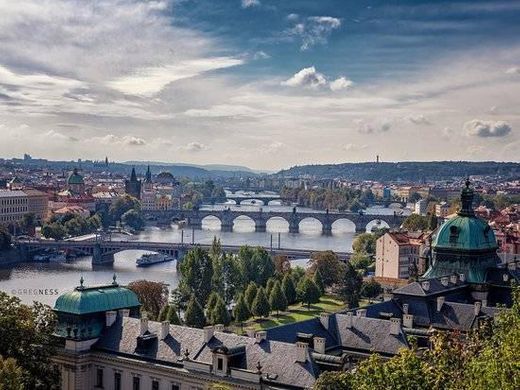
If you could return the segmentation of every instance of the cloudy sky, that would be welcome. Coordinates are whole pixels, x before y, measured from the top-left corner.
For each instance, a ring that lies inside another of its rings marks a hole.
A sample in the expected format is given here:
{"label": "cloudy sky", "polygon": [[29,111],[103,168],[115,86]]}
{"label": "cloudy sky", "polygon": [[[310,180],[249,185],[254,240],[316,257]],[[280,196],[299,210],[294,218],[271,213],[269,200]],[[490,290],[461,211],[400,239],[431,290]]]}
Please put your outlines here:
{"label": "cloudy sky", "polygon": [[299,164],[374,160],[378,153],[384,161],[461,159],[520,161],[520,1],[281,0],[0,0],[0,157],[11,157],[26,154],[53,159],[101,159],[106,155],[112,160],[150,160],[174,162],[236,164],[272,170]]}

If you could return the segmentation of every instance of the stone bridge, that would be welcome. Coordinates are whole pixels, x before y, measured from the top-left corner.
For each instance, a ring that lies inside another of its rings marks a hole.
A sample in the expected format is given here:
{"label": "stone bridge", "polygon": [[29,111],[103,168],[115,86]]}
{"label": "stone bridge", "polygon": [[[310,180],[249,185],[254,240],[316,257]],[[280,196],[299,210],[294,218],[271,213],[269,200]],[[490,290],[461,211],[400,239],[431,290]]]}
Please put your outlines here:
{"label": "stone bridge", "polygon": [[[37,254],[45,250],[62,251],[70,251],[82,255],[87,255],[92,256],[92,264],[97,265],[113,264],[115,254],[127,250],[141,250],[162,253],[175,257],[178,261],[182,261],[183,258],[188,251],[197,247],[205,249],[210,249],[212,245],[198,244],[174,243],[157,242],[129,241],[103,240],[99,239],[91,241],[63,241],[37,240],[17,241],[15,244],[21,255],[24,260],[29,261]],[[291,259],[310,258],[315,251],[301,249],[277,248],[263,247],[273,255],[284,255]],[[230,253],[236,253],[240,250],[241,246],[229,245],[222,245],[222,251]],[[344,261],[349,259],[351,253],[343,252],[335,252]]]}
{"label": "stone bridge", "polygon": [[162,222],[172,221],[186,220],[189,227],[200,229],[204,218],[211,216],[220,220],[221,224],[221,230],[227,232],[232,232],[235,219],[242,216],[248,217],[255,222],[255,232],[265,232],[267,221],[273,218],[281,218],[289,223],[289,233],[299,233],[299,226],[301,221],[308,218],[318,220],[322,226],[322,233],[329,236],[332,232],[332,227],[333,223],[339,220],[349,220],[354,223],[356,232],[365,232],[368,224],[374,221],[377,223],[385,222],[391,228],[396,228],[400,226],[406,217],[395,213],[391,215],[379,215],[347,212],[341,213],[319,212],[299,211],[295,208],[291,211],[269,211],[265,212],[261,210],[257,211],[233,210],[228,208],[221,210],[180,210],[158,211],[147,212],[147,215],[157,219]]}
{"label": "stone bridge", "polygon": [[284,202],[284,199],[279,195],[265,195],[253,194],[249,195],[237,194],[230,194],[226,196],[227,201],[228,200],[236,201],[235,202],[238,206],[244,201],[257,201],[262,202],[264,206],[268,206],[270,202],[275,200]]}

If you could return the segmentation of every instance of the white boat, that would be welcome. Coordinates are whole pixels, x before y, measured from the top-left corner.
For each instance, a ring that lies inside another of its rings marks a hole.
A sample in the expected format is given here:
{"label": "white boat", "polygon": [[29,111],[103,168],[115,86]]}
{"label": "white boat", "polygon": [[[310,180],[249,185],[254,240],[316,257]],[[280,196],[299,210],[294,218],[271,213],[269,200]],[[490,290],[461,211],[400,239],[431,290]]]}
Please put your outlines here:
{"label": "white boat", "polygon": [[49,261],[52,262],[64,262],[67,260],[66,257],[65,253],[61,252],[56,253],[52,254],[49,257]]}
{"label": "white boat", "polygon": [[142,267],[149,266],[154,264],[166,262],[175,260],[174,259],[174,257],[160,253],[146,253],[148,254],[143,254],[136,262],[137,267]]}

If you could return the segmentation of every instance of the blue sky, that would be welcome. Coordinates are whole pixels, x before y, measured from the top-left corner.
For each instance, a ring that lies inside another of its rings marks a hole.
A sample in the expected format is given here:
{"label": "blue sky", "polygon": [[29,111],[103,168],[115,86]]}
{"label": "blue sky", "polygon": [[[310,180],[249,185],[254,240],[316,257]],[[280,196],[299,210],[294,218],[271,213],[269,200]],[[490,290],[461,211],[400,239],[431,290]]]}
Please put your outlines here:
{"label": "blue sky", "polygon": [[520,2],[512,1],[208,0],[40,0],[0,1],[0,81],[0,131],[5,142],[0,143],[0,155],[8,157],[26,152],[42,157],[63,159],[96,158],[158,160],[176,162],[241,164],[256,168],[273,170],[299,164],[373,160],[378,153],[385,160],[520,160]]}

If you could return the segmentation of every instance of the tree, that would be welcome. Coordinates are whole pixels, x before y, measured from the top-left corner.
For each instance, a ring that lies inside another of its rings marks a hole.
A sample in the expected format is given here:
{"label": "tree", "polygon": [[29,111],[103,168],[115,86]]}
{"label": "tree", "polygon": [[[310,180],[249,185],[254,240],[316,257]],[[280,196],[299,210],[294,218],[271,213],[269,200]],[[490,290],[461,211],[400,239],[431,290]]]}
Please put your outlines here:
{"label": "tree", "polygon": [[432,212],[428,217],[428,230],[430,230],[432,231],[436,229],[438,225],[438,219],[434,212]]}
{"label": "tree", "polygon": [[180,288],[176,288],[171,291],[170,296],[170,300],[171,304],[175,307],[177,311],[177,314],[180,318],[181,311],[185,311],[191,295],[184,290]]}
{"label": "tree", "polygon": [[209,316],[209,322],[213,325],[220,324],[229,325],[231,319],[229,313],[223,300],[220,296],[218,298]]}
{"label": "tree", "polygon": [[321,373],[313,388],[315,390],[354,390],[353,384],[352,373],[348,372],[338,371],[326,371]]}
{"label": "tree", "polygon": [[0,225],[0,251],[5,250],[9,250],[11,247],[11,236],[7,229],[4,226]]}
{"label": "tree", "polygon": [[164,283],[144,280],[130,282],[127,287],[135,293],[136,293],[144,311],[148,313],[152,319],[157,318],[162,307],[166,305],[168,296],[168,291],[167,287]]}
{"label": "tree", "polygon": [[291,265],[289,260],[287,256],[283,255],[276,255],[273,260],[275,267],[275,273],[278,275],[284,275],[289,272],[290,272],[291,268]]}
{"label": "tree", "polygon": [[313,276],[313,281],[316,285],[320,291],[320,293],[322,296],[325,292],[325,286],[323,282],[323,279],[319,270],[316,270],[316,271]]}
{"label": "tree", "polygon": [[373,278],[370,278],[368,281],[364,281],[362,284],[361,291],[361,295],[369,299],[369,304],[371,300],[371,299],[375,298],[382,293],[382,288],[380,284]]}
{"label": "tree", "polygon": [[363,252],[355,252],[351,257],[349,261],[349,262],[353,267],[355,269],[362,272],[364,274],[372,267],[373,267],[374,262],[373,261],[369,255]]}
{"label": "tree", "polygon": [[309,277],[305,277],[300,283],[297,290],[299,299],[302,303],[302,304],[306,304],[309,310],[311,304],[319,302],[321,295],[320,291],[318,287]]}
{"label": "tree", "polygon": [[168,305],[164,305],[161,309],[157,318],[157,321],[161,322],[166,321],[167,316],[169,309],[170,311],[170,306]]}
{"label": "tree", "polygon": [[180,266],[182,277],[180,284],[181,289],[185,289],[189,294],[193,293],[201,305],[205,305],[212,289],[213,265],[212,261],[208,254],[208,252],[200,248],[195,248],[187,253]]}
{"label": "tree", "polygon": [[24,231],[30,233],[31,235],[34,234],[34,229],[36,225],[36,217],[34,213],[27,213],[23,215],[21,223],[21,226]]}
{"label": "tree", "polygon": [[245,292],[245,297],[244,295],[245,301],[251,313],[252,311],[253,302],[257,294],[257,290],[258,290],[257,286],[254,282],[250,282]]}
{"label": "tree", "polygon": [[55,222],[49,224],[45,224],[42,228],[41,232],[44,237],[47,238],[51,238],[57,241],[61,240],[67,235],[67,231],[61,223]]}
{"label": "tree", "polygon": [[206,304],[206,313],[208,313],[208,316],[211,311],[212,311],[215,306],[217,302],[220,297],[218,293],[214,291],[213,290],[210,295]]}
{"label": "tree", "polygon": [[277,281],[274,277],[273,278],[269,278],[266,284],[266,292],[267,296],[270,296],[270,294],[274,286]]}
{"label": "tree", "polygon": [[214,236],[211,248],[209,254],[210,256],[214,261],[219,259],[222,254],[222,247],[220,239],[215,236]]}
{"label": "tree", "polygon": [[[14,385],[18,379],[16,364],[22,371],[22,384],[24,389],[59,389],[59,372],[51,361],[51,357],[55,355],[55,349],[53,339],[53,335],[56,325],[56,317],[51,308],[35,301],[32,307],[22,304],[19,299],[0,292],[0,356],[4,358],[0,372],[0,383],[7,378],[3,374],[12,375]],[[16,360],[14,365],[10,358]]]}
{"label": "tree", "polygon": [[284,311],[287,309],[288,305],[287,299],[284,294],[282,290],[280,282],[276,281],[270,293],[269,298],[269,303],[271,310],[276,311],[278,315],[280,311]]}
{"label": "tree", "polygon": [[171,324],[176,325],[181,325],[181,322],[179,317],[177,311],[176,307],[174,305],[170,305],[166,316],[165,321],[167,321]]}
{"label": "tree", "polygon": [[138,231],[143,229],[145,225],[145,222],[140,212],[134,209],[132,209],[127,211],[122,215],[121,219],[123,223],[133,229]]}
{"label": "tree", "polygon": [[236,322],[240,323],[241,328],[243,327],[243,323],[248,320],[251,316],[251,314],[246,303],[245,299],[243,294],[239,294],[236,304],[233,310],[233,315]]}
{"label": "tree", "polygon": [[313,274],[318,270],[322,276],[324,287],[329,287],[338,282],[340,276],[342,272],[344,266],[335,253],[331,251],[322,251],[324,252],[313,253],[311,257],[310,262],[309,273]]}
{"label": "tree", "polygon": [[341,280],[338,284],[337,290],[338,294],[347,304],[349,308],[353,308],[359,305],[360,292],[362,284],[362,279],[358,272],[348,263],[347,263]]}
{"label": "tree", "polygon": [[376,244],[377,238],[375,234],[369,233],[362,233],[355,238],[353,242],[352,247],[354,253],[375,254],[376,248]]}
{"label": "tree", "polygon": [[18,365],[15,359],[11,358],[4,359],[1,355],[0,358],[0,390],[24,390],[23,381],[23,376],[24,372],[22,368]]}
{"label": "tree", "polygon": [[139,200],[129,195],[125,195],[117,198],[111,205],[109,209],[109,213],[111,218],[113,222],[121,221],[122,216],[129,210],[133,210],[140,211],[140,205]]}
{"label": "tree", "polygon": [[424,231],[428,229],[429,221],[427,217],[426,216],[422,216],[418,214],[411,214],[411,215],[407,217],[404,221],[402,225],[403,228],[412,231]]}
{"label": "tree", "polygon": [[232,254],[224,253],[217,257],[213,257],[213,276],[212,278],[213,290],[222,296],[226,304],[230,304],[238,291],[243,289],[243,280],[242,275],[239,269],[237,257]]}
{"label": "tree", "polygon": [[[294,286],[297,286],[302,278],[305,277],[306,273],[306,271],[303,267],[299,266],[297,266],[293,268],[292,267],[290,275],[292,279]],[[310,271],[312,272],[312,268]]]}
{"label": "tree", "polygon": [[264,288],[260,287],[257,291],[256,296],[252,304],[251,312],[252,312],[254,316],[259,317],[265,317],[269,316],[270,310],[269,302],[266,295]]}
{"label": "tree", "polygon": [[206,323],[206,319],[202,308],[195,295],[192,294],[185,313],[184,318],[184,322],[186,326],[198,328],[203,328]]}
{"label": "tree", "polygon": [[286,274],[283,279],[282,282],[282,289],[286,298],[288,302],[288,304],[292,304],[296,303],[297,299],[297,295],[295,286],[293,280],[293,278],[288,274]]}

